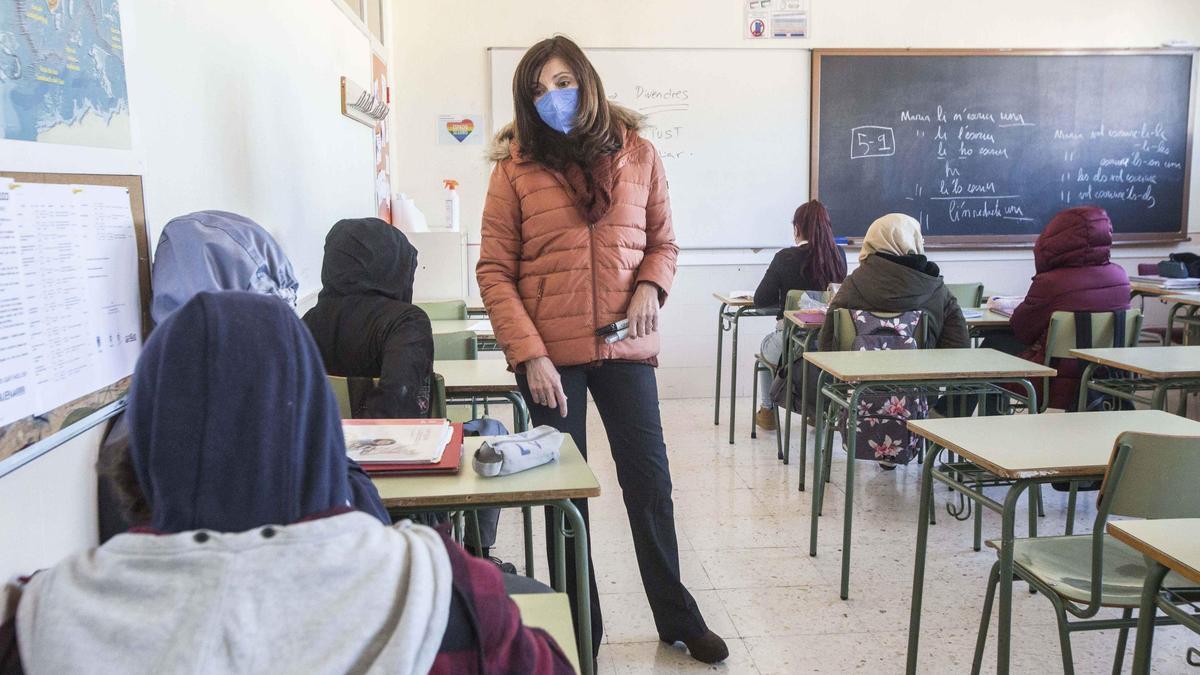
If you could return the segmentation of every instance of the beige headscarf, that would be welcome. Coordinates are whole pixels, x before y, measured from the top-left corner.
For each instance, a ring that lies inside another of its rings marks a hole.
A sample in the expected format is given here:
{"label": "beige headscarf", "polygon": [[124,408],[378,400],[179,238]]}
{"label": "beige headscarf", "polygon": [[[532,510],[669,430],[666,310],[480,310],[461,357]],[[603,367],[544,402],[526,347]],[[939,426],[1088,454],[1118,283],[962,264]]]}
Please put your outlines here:
{"label": "beige headscarf", "polygon": [[907,214],[891,213],[879,218],[871,224],[864,237],[859,255],[860,263],[873,253],[884,252],[896,255],[924,254],[924,244],[919,222]]}

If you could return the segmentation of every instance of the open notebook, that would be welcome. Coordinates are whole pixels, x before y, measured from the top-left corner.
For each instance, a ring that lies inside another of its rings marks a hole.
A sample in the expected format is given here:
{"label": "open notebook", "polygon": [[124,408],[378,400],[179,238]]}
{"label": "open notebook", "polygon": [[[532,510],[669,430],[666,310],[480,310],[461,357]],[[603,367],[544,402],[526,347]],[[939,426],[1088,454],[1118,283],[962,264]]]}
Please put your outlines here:
{"label": "open notebook", "polygon": [[428,465],[440,462],[454,432],[450,421],[443,419],[351,419],[342,421],[348,456],[365,467],[375,464],[401,464]]}

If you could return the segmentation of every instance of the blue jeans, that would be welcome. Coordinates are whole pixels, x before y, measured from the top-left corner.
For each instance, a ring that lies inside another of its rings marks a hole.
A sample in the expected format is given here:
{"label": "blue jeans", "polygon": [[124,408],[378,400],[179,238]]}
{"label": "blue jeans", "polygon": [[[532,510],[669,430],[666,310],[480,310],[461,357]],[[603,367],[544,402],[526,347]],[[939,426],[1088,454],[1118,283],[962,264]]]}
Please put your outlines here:
{"label": "blue jeans", "polygon": [[[655,371],[650,365],[607,361],[598,366],[578,366],[559,368],[569,413],[564,419],[557,410],[533,403],[525,376],[518,373],[517,381],[529,408],[533,425],[548,425],[570,435],[586,460],[587,454],[586,415],[587,395],[590,391],[606,430],[628,516],[640,574],[660,638],[672,641],[691,639],[708,630],[694,599],[681,582],[678,549],[673,515],[672,486],[661,423]],[[602,615],[595,580],[595,571],[589,559],[593,649],[598,651],[603,633]],[[547,509],[547,551],[553,568],[552,509]],[[569,572],[567,578],[573,617],[577,590],[573,574]],[[567,570],[574,569],[574,548],[567,546]],[[588,515],[586,500],[574,501],[586,522]]]}

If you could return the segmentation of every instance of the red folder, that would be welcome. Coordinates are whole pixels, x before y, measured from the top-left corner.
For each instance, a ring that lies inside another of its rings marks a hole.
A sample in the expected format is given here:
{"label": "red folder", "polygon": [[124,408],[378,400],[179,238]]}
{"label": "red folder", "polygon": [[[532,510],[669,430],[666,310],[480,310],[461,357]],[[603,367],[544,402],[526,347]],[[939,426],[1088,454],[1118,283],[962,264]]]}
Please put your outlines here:
{"label": "red folder", "polygon": [[457,474],[461,468],[463,453],[463,429],[461,423],[452,423],[452,436],[443,454],[441,461],[435,464],[392,463],[379,463],[361,464],[362,468],[370,475],[391,475],[396,476]]}

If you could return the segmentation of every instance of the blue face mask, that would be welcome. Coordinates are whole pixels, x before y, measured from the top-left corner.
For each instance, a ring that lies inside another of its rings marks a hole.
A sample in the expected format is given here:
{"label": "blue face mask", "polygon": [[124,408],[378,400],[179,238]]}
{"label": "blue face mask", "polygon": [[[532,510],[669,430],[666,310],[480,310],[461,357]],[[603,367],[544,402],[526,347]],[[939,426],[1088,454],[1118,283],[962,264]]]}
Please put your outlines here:
{"label": "blue face mask", "polygon": [[535,102],[535,107],[541,118],[547,125],[563,134],[569,133],[574,126],[578,105],[578,88],[552,89]]}

